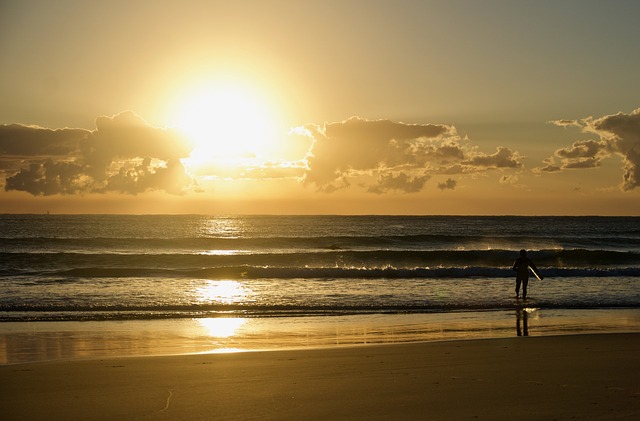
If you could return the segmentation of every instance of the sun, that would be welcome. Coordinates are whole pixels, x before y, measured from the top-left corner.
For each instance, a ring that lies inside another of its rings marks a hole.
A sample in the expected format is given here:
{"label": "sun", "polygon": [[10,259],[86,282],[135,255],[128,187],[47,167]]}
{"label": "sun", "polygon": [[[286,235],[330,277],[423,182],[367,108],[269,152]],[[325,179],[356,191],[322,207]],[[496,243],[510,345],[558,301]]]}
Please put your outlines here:
{"label": "sun", "polygon": [[277,142],[276,135],[274,107],[269,105],[256,89],[232,84],[207,85],[192,89],[178,102],[174,125],[179,130],[187,137],[193,148],[189,161],[192,166],[217,163],[225,163],[245,159],[254,159],[268,154],[274,147]]}

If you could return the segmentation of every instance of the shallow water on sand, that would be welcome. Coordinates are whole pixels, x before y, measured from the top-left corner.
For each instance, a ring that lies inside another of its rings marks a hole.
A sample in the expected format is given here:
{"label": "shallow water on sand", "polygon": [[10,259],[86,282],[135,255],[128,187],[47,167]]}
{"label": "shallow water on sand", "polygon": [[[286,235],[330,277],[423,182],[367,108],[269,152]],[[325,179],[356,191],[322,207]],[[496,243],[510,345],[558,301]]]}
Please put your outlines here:
{"label": "shallow water on sand", "polygon": [[449,340],[593,333],[640,332],[640,309],[607,309],[585,310],[541,309],[525,306],[515,310],[404,314],[377,314],[363,315],[251,318],[228,317],[151,320],[44,322],[9,322],[1,324],[0,337],[0,364],[13,364],[62,359],[98,358],[112,356],[130,356],[254,351],[364,345]]}

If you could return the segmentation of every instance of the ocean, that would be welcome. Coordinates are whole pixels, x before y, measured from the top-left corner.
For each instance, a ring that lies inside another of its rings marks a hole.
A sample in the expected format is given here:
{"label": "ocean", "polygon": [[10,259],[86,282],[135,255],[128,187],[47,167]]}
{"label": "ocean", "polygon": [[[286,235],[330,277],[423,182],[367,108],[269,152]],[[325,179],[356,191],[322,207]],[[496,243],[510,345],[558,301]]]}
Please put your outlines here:
{"label": "ocean", "polygon": [[0,322],[137,320],[226,317],[263,318],[289,316],[315,316],[436,313],[511,310],[524,302],[515,299],[513,263],[520,249],[527,249],[544,280],[530,279],[528,305],[540,309],[603,309],[640,307],[640,217],[408,216],[246,216],[158,215],[0,215]]}

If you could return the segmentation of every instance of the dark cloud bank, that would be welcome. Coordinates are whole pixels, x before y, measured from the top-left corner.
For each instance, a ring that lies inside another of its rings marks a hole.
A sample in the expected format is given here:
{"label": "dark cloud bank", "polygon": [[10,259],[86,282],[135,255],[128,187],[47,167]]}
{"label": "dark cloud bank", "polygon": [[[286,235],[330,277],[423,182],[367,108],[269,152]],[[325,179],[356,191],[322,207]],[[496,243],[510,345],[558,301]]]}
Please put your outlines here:
{"label": "dark cloud bank", "polygon": [[[351,186],[351,180],[359,176],[370,175],[375,177],[377,181],[365,186],[369,192],[381,194],[391,190],[411,193],[420,191],[432,176],[465,174],[502,168],[518,168],[522,166],[520,154],[502,146],[493,155],[479,152],[458,136],[454,127],[440,124],[406,124],[383,120],[370,121],[354,117],[342,122],[322,125],[305,125],[306,133],[314,140],[308,159],[308,170],[304,176],[303,182],[308,185],[314,185],[321,191],[330,192]],[[442,185],[441,189],[455,189],[456,181],[449,178]]]}
{"label": "dark cloud bank", "polygon": [[[192,147],[177,131],[150,126],[132,112],[125,112],[112,117],[98,117],[95,130],[73,129],[51,129],[13,124],[0,126],[0,173],[6,190],[24,191],[33,195],[76,194],[116,192],[134,194],[157,189],[178,195],[195,186],[180,160],[189,157]],[[265,163],[262,168],[251,168],[244,172],[259,178],[271,173],[272,178],[297,176],[306,185],[327,193],[347,188],[355,183],[369,193],[381,194],[391,191],[410,193],[420,192],[435,176],[437,188],[443,191],[456,189],[458,181],[451,177],[495,170],[523,168],[522,155],[507,147],[498,147],[494,153],[484,153],[457,134],[455,127],[441,124],[408,124],[382,120],[368,120],[354,117],[344,121],[319,125],[311,124],[295,129],[294,133],[310,145],[307,154],[294,165]],[[640,108],[629,114],[621,113],[596,119],[560,120],[552,123],[565,127],[578,127],[597,138],[576,141],[573,145],[557,150],[537,172],[555,172],[573,169],[598,167],[603,159],[617,153],[624,159],[623,189],[630,190],[638,186],[640,155]]]}
{"label": "dark cloud bank", "polygon": [[59,129],[55,130],[38,127],[18,125],[0,125],[0,158],[6,175],[5,190],[17,190],[39,195],[97,193],[116,192],[135,194],[150,190],[162,190],[179,195],[190,182],[180,160],[188,156],[189,148],[176,132],[151,127],[132,112],[125,112],[113,117],[99,117],[96,121],[96,129],[92,131],[80,129]]}

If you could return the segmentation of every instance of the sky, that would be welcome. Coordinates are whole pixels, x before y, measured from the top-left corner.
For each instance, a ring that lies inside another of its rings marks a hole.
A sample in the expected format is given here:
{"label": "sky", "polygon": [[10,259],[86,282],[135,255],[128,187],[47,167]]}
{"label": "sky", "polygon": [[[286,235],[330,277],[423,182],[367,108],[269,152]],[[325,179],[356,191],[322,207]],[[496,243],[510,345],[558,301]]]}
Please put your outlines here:
{"label": "sky", "polygon": [[640,2],[633,0],[590,1],[406,0],[179,1],[1,0],[0,9],[0,213],[277,214],[634,215],[640,215],[640,24]]}

